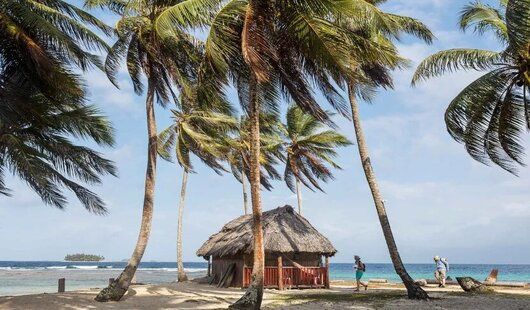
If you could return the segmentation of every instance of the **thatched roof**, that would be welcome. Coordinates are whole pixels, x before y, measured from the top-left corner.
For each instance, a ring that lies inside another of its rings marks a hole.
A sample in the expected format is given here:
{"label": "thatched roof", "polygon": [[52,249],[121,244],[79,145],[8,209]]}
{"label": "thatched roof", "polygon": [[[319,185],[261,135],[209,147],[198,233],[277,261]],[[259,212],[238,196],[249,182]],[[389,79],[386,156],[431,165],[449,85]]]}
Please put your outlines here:
{"label": "thatched roof", "polygon": [[[286,205],[263,213],[262,219],[264,235],[264,242],[265,252],[274,253],[316,253],[328,256],[333,256],[336,252],[336,250],[329,240],[321,234],[303,217],[294,211],[291,206]],[[219,233],[212,235],[202,246],[197,252],[197,255],[202,257],[213,256],[217,257],[230,256],[243,253],[249,254],[253,252],[252,215],[246,215],[235,219],[226,224]]]}

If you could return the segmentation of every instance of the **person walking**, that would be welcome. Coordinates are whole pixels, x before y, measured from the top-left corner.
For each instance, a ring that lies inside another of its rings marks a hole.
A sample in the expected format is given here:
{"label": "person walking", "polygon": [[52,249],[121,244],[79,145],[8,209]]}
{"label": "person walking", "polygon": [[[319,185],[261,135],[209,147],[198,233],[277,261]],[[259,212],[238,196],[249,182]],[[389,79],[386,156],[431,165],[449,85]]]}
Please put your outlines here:
{"label": "person walking", "polygon": [[355,263],[354,267],[356,279],[357,287],[356,286],[356,291],[360,291],[360,286],[364,286],[365,290],[367,290],[368,286],[368,284],[362,282],[361,279],[363,275],[366,270],[366,266],[365,265],[361,260],[361,258],[357,255],[354,256]]}
{"label": "person walking", "polygon": [[446,281],[447,272],[449,271],[449,265],[447,259],[443,258],[441,258],[437,254],[434,258],[434,260],[436,265],[436,269],[434,273],[435,277],[439,284],[439,287],[445,287]]}

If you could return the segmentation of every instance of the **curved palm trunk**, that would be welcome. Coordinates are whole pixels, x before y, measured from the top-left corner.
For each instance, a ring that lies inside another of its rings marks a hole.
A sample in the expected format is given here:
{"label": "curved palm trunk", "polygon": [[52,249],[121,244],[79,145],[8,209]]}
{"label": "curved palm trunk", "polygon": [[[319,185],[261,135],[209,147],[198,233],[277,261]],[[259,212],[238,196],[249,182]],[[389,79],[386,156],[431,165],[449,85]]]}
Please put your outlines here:
{"label": "curved palm trunk", "polygon": [[243,196],[244,210],[244,214],[247,215],[248,213],[248,196],[246,182],[246,174],[243,167],[242,172],[241,178],[242,182]]}
{"label": "curved palm trunk", "polygon": [[301,216],[302,212],[302,200],[301,185],[299,180],[297,178],[296,180],[296,184],[297,198],[298,208],[298,212]]}
{"label": "curved palm trunk", "polygon": [[183,213],[185,202],[186,191],[188,175],[188,171],[184,167],[183,172],[182,183],[180,197],[178,215],[178,221],[177,228],[178,232],[177,237],[177,262],[178,276],[177,278],[178,282],[183,282],[188,280],[187,276],[184,270],[183,262],[182,245],[182,233]]}
{"label": "curved palm trunk", "polygon": [[252,73],[249,85],[250,100],[249,105],[249,113],[251,125],[250,132],[250,176],[251,198],[253,217],[253,237],[254,243],[252,281],[245,294],[237,301],[228,308],[233,309],[260,309],[263,296],[264,268],[264,250],[262,224],[262,214],[260,196],[260,165],[259,160],[260,154],[259,103],[256,97],[257,89],[257,81]]}
{"label": "curved palm trunk", "polygon": [[352,114],[352,118],[355,130],[360,157],[367,181],[371,191],[379,219],[395,271],[399,275],[407,289],[409,299],[429,299],[428,295],[420,286],[416,284],[407,272],[404,266],[397,248],[390,225],[376,178],[370,160],[367,146],[362,129],[360,121],[360,117],[353,87],[350,83],[348,88]]}
{"label": "curved palm trunk", "polygon": [[136,271],[139,265],[146,248],[150,234],[153,212],[156,167],[157,147],[157,135],[156,122],[154,110],[154,88],[149,80],[146,102],[146,107],[148,138],[148,151],[145,181],[144,197],[141,226],[136,245],[132,255],[127,265],[118,278],[116,279],[100,292],[95,298],[96,301],[104,302],[109,301],[119,301],[127,291],[129,286],[133,280]]}

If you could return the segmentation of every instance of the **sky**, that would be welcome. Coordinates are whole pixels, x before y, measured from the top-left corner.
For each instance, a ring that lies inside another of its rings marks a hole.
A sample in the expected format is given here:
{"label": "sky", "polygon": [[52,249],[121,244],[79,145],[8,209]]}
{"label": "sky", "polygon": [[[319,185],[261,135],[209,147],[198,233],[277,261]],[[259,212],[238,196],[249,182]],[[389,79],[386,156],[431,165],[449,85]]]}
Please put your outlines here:
{"label": "sky", "polygon": [[[429,26],[438,39],[430,46],[406,36],[397,44],[402,54],[413,61],[412,68],[395,73],[396,90],[381,91],[373,104],[362,104],[360,111],[373,165],[380,185],[399,250],[404,261],[410,263],[428,263],[435,254],[447,257],[454,263],[494,263],[521,264],[530,263],[530,190],[530,168],[521,168],[518,178],[497,167],[489,167],[472,160],[461,145],[452,140],[446,131],[443,119],[445,109],[452,98],[466,85],[481,74],[476,72],[462,72],[431,80],[411,89],[410,82],[414,68],[423,58],[439,50],[458,47],[468,47],[498,49],[497,43],[489,36],[481,37],[460,31],[457,24],[457,13],[467,1],[447,0],[392,0],[383,6],[386,11],[418,18]],[[128,259],[136,242],[141,216],[146,156],[146,128],[143,96],[135,95],[125,73],[120,75],[120,89],[115,89],[101,72],[91,71],[85,75],[91,93],[90,102],[97,105],[111,120],[116,130],[116,148],[100,150],[115,162],[119,170],[119,177],[106,177],[102,185],[92,187],[107,203],[110,213],[106,216],[91,215],[72,197],[67,209],[63,211],[47,206],[24,184],[14,179],[7,180],[13,191],[13,197],[0,196],[0,260],[61,260],[66,254],[80,252],[103,255],[109,260]],[[338,251],[332,262],[351,262],[354,254],[362,256],[366,262],[391,262],[355,145],[340,151],[338,161],[344,169],[335,173],[336,179],[324,186],[326,193],[303,191],[303,215],[322,233],[330,239]],[[196,162],[196,173],[189,176],[183,235],[184,261],[203,261],[194,253],[210,235],[220,230],[223,224],[243,213],[241,185],[230,175],[219,176]],[[176,256],[177,207],[182,170],[175,165],[159,160],[152,234],[143,261],[174,261]],[[287,189],[284,183],[277,182],[273,191],[263,193],[263,209],[268,210],[287,204],[296,205],[296,196]],[[169,111],[157,108],[159,131],[170,123]],[[345,120],[338,120],[341,132],[354,141],[352,124]],[[111,24],[116,18],[96,11],[97,16]],[[236,97],[231,92],[230,99],[237,105]]]}

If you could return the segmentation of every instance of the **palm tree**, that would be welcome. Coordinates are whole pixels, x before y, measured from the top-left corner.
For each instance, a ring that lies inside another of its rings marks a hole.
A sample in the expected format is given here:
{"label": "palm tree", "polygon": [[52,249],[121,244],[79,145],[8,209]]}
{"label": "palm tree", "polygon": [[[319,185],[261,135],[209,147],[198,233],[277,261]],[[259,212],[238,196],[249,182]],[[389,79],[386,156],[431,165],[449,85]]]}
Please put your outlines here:
{"label": "palm tree", "polygon": [[305,113],[297,106],[293,105],[288,109],[286,117],[286,124],[282,126],[285,138],[284,147],[285,159],[286,165],[284,175],[284,179],[289,189],[297,194],[298,208],[299,214],[302,214],[301,184],[312,190],[316,189],[323,191],[318,183],[318,179],[325,182],[333,178],[332,172],[327,166],[338,169],[342,168],[332,160],[337,154],[335,150],[338,147],[342,147],[352,144],[347,138],[334,130],[323,130],[325,125],[310,115]]}
{"label": "palm tree", "polygon": [[[382,197],[371,162],[367,145],[361,125],[361,121],[357,99],[359,98],[368,101],[372,100],[378,87],[393,88],[393,82],[390,74],[392,70],[398,69],[407,65],[408,61],[400,56],[391,39],[397,39],[401,33],[411,34],[429,43],[433,40],[433,35],[420,21],[410,18],[378,11],[378,20],[371,24],[360,25],[351,19],[338,20],[350,33],[350,40],[356,44],[360,49],[352,49],[351,58],[351,71],[344,74],[347,85],[352,117],[359,153],[365,176],[371,192],[390,256],[396,272],[400,277],[407,289],[408,297],[412,299],[429,299],[427,293],[415,283],[406,270],[399,253],[386,211]],[[377,4],[380,1],[373,1]]]}
{"label": "palm tree", "polygon": [[108,53],[105,65],[107,76],[117,87],[116,78],[117,71],[122,63],[126,59],[127,70],[137,94],[142,94],[144,89],[142,79],[144,75],[147,83],[146,110],[148,141],[147,154],[147,164],[141,227],[135,248],[127,265],[122,273],[96,296],[96,301],[120,300],[127,290],[138,267],[147,245],[150,232],[153,212],[157,151],[157,133],[154,107],[155,97],[157,102],[163,106],[170,101],[179,101],[173,90],[173,86],[182,92],[190,92],[189,85],[193,85],[198,60],[200,59],[200,50],[194,40],[184,32],[168,31],[159,31],[155,26],[155,21],[159,14],[166,8],[179,2],[177,1],[160,1],[154,2],[146,0],[124,2],[113,0],[90,0],[85,4],[89,7],[104,7],[121,14],[121,18],[116,25],[117,40]]}
{"label": "palm tree", "polygon": [[171,125],[160,133],[158,137],[159,143],[159,155],[168,161],[172,161],[172,153],[174,153],[178,163],[183,169],[182,183],[178,210],[177,247],[177,264],[178,274],[177,281],[182,282],[188,280],[183,264],[182,249],[182,236],[183,214],[188,176],[189,172],[193,172],[193,167],[189,155],[194,154],[204,163],[218,173],[224,170],[219,161],[226,149],[221,142],[223,133],[235,126],[236,120],[228,115],[215,112],[201,110],[196,101],[196,97],[191,98],[181,95],[180,108],[172,110],[173,116],[173,121]]}
{"label": "palm tree", "polygon": [[249,117],[250,125],[250,181],[253,215],[253,229],[254,251],[252,281],[244,296],[231,306],[235,308],[260,309],[263,294],[264,256],[261,217],[260,176],[260,130],[259,115],[265,110],[277,110],[278,100],[283,94],[286,99],[292,100],[303,110],[321,121],[330,122],[329,116],[316,102],[309,80],[313,81],[329,102],[342,115],[348,115],[345,101],[333,84],[333,80],[342,80],[342,72],[348,70],[351,45],[344,39],[342,27],[326,18],[352,16],[365,23],[378,18],[379,14],[373,5],[363,0],[333,1],[316,0],[289,1],[231,0],[226,3],[215,0],[186,0],[170,8],[160,15],[157,24],[159,29],[182,29],[188,27],[211,25],[205,45],[206,60],[202,67],[211,79],[226,83],[230,79],[235,84],[241,101]]}
{"label": "palm tree", "polygon": [[[226,137],[225,142],[228,148],[227,160],[230,166],[233,176],[242,184],[244,215],[248,215],[248,194],[247,185],[250,167],[249,165],[250,147],[249,134],[250,124],[247,117],[241,117],[234,132]],[[282,179],[275,167],[278,163],[278,159],[280,155],[281,140],[277,131],[277,120],[275,116],[270,114],[260,114],[261,121],[260,138],[261,142],[260,163],[261,168],[260,175],[262,187],[268,191],[272,190],[271,180],[277,180]]]}
{"label": "palm tree", "polygon": [[501,0],[498,9],[478,1],[466,5],[460,14],[460,27],[464,31],[470,28],[480,35],[490,31],[505,48],[501,51],[460,48],[441,51],[427,58],[419,65],[413,78],[413,85],[422,80],[458,70],[475,70],[487,72],[463,89],[450,103],[445,114],[445,120],[448,132],[457,141],[464,144],[471,157],[487,165],[491,162],[512,173],[517,173],[517,166],[523,165],[524,148],[522,145],[523,135],[530,126],[530,103],[528,99],[530,84],[530,8],[530,1],[522,0]]}
{"label": "palm tree", "polygon": [[95,194],[77,182],[73,178],[89,184],[101,183],[100,175],[115,174],[115,169],[112,163],[90,148],[75,144],[71,139],[80,138],[95,142],[102,146],[113,146],[113,128],[95,107],[86,104],[86,90],[81,79],[73,70],[84,71],[99,64],[99,59],[89,51],[105,51],[109,47],[87,26],[93,26],[109,35],[112,30],[94,17],[73,5],[60,0],[37,1],[5,0],[0,3],[0,122],[0,193],[7,195],[10,191],[5,185],[3,174],[7,169],[27,183],[41,198],[45,203],[63,209],[67,203],[62,188],[67,188],[75,194],[87,210],[103,215],[106,211],[103,201]]}
{"label": "palm tree", "polygon": [[70,96],[57,100],[47,97],[29,82],[22,83],[0,77],[0,194],[11,195],[4,181],[4,172],[8,170],[22,180],[37,193],[46,204],[62,209],[66,206],[67,201],[61,188],[66,188],[72,191],[87,210],[97,214],[106,214],[106,209],[102,200],[94,193],[75,180],[76,179],[89,184],[101,184],[101,176],[107,174],[117,175],[112,162],[102,157],[98,152],[74,142],[78,138],[94,142],[102,146],[110,146],[114,145],[113,130],[106,118],[100,115],[99,111],[93,106],[88,105],[81,99],[75,99]]}
{"label": "palm tree", "polygon": [[88,13],[62,0],[33,1],[29,0],[5,0],[0,3],[0,59],[2,64],[1,73],[6,78],[30,82],[47,96],[61,95],[67,93],[83,99],[86,95],[79,76],[72,73],[72,69],[80,69],[84,71],[100,64],[99,58],[89,51],[107,51],[109,46],[87,26],[92,26],[108,34],[112,34],[112,29]]}

